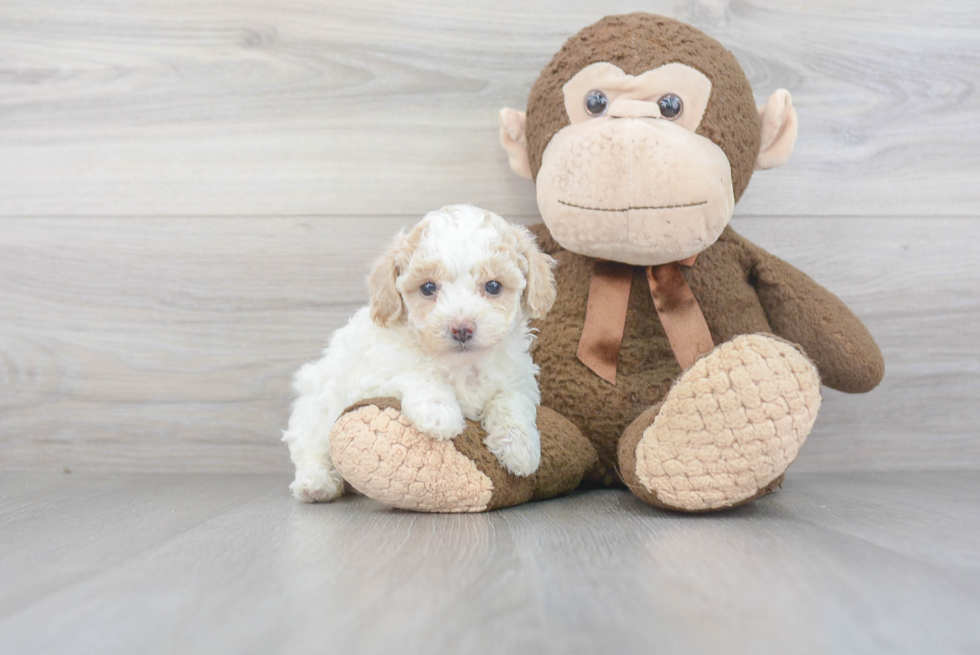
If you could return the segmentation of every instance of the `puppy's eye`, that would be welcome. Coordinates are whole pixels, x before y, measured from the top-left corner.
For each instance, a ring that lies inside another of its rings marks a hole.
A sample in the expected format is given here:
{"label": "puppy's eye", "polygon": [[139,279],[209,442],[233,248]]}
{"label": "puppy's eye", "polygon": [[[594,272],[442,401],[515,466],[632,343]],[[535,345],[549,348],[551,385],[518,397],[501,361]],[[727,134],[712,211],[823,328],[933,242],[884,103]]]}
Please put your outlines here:
{"label": "puppy's eye", "polygon": [[437,285],[433,282],[429,281],[420,286],[420,291],[423,296],[430,297],[434,295],[437,290]]}
{"label": "puppy's eye", "polygon": [[586,112],[593,117],[598,117],[605,114],[609,105],[608,97],[601,90],[591,90],[586,95],[584,101]]}
{"label": "puppy's eye", "polygon": [[495,280],[493,280],[486,283],[485,288],[486,292],[491,295],[498,295],[502,290],[502,284]]}
{"label": "puppy's eye", "polygon": [[676,119],[683,112],[683,103],[680,97],[674,94],[667,94],[658,99],[658,104],[662,117],[671,120]]}

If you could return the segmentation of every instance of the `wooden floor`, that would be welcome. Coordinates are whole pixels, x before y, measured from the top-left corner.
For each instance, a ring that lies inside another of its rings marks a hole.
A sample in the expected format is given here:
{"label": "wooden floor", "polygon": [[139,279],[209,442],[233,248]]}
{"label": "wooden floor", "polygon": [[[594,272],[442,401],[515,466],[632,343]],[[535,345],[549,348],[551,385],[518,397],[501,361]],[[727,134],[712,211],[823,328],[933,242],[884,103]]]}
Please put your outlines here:
{"label": "wooden floor", "polygon": [[3,474],[0,485],[0,652],[7,653],[557,653],[977,653],[980,645],[980,473],[793,474],[782,491],[753,505],[711,516],[686,516],[655,511],[624,491],[601,491],[480,515],[424,515],[391,510],[362,497],[348,497],[332,505],[304,506],[287,497],[287,476],[267,474]]}

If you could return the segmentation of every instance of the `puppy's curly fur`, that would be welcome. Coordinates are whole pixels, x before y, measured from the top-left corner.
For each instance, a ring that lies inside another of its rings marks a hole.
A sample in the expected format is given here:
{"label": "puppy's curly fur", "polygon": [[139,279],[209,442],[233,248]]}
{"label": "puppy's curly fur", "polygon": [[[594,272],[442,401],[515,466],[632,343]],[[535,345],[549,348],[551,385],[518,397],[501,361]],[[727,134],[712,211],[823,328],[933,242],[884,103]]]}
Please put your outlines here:
{"label": "puppy's curly fur", "polygon": [[521,226],[509,224],[496,214],[468,205],[452,205],[428,214],[409,233],[401,233],[370,275],[371,302],[334,333],[322,359],[302,367],[295,376],[294,387],[298,394],[283,440],[288,443],[297,474],[290,487],[296,498],[308,502],[327,502],[343,494],[343,480],[331,461],[329,437],[334,424],[346,407],[366,397],[394,397],[401,401],[403,415],[420,431],[436,439],[452,439],[464,429],[464,419],[480,420],[487,433],[486,446],[514,475],[527,476],[537,470],[540,460],[540,439],[535,423],[539,394],[529,348],[533,339],[527,321],[545,316],[555,300],[554,260],[537,249],[533,235]]}

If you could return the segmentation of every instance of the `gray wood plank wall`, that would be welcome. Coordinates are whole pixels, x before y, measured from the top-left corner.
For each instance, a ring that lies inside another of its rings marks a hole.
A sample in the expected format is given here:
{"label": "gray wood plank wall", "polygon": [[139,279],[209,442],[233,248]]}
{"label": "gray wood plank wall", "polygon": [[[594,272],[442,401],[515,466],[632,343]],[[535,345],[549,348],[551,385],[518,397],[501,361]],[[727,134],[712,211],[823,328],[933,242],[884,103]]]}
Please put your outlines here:
{"label": "gray wood plank wall", "polygon": [[539,70],[568,35],[605,14],[644,9],[684,19],[717,37],[738,55],[760,101],[779,86],[792,91],[801,123],[797,151],[786,167],[757,175],[736,210],[735,229],[810,273],[852,305],[879,340],[889,365],[885,384],[868,396],[827,393],[821,418],[796,467],[803,470],[977,468],[980,464],[980,48],[980,5],[966,0],[770,1],[430,2],[342,0],[214,1],[5,0],[0,6],[0,469],[62,469],[288,471],[288,456],[277,439],[290,403],[289,376],[366,297],[364,277],[385,239],[426,211],[450,202],[473,202],[525,223],[538,222],[532,185],[511,174],[497,143],[496,110],[505,105],[521,108]]}

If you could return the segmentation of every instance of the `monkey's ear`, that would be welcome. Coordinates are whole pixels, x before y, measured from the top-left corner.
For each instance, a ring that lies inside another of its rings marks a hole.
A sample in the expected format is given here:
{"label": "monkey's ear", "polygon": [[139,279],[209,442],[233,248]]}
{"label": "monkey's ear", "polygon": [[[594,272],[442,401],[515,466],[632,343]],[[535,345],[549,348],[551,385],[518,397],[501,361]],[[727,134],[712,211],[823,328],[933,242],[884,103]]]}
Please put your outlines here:
{"label": "monkey's ear", "polygon": [[798,121],[789,91],[780,88],[772,94],[765,105],[758,108],[760,126],[761,146],[755,165],[756,170],[768,169],[780,166],[786,162],[792,153],[797,136]]}
{"label": "monkey's ear", "polygon": [[528,157],[525,128],[526,124],[526,113],[508,108],[504,108],[499,111],[500,133],[500,140],[503,147],[508,154],[509,164],[512,170],[519,175],[527,179],[532,179]]}

